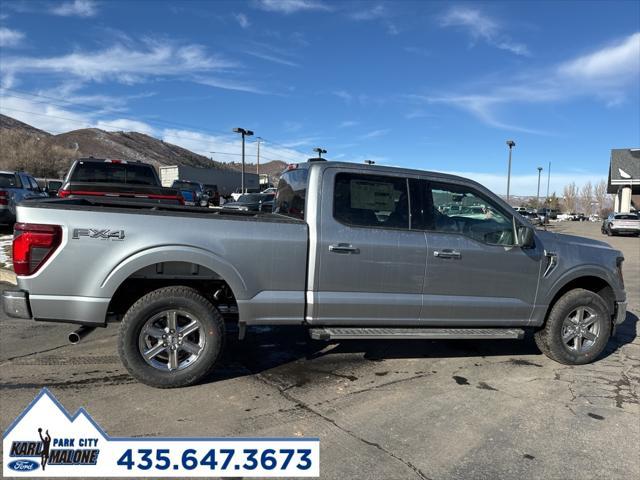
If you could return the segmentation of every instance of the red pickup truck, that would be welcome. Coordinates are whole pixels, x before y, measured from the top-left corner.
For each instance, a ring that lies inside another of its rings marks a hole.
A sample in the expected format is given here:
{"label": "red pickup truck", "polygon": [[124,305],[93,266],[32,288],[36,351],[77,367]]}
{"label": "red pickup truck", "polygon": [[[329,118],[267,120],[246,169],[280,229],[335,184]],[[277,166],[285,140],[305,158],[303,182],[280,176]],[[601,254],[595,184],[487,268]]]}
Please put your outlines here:
{"label": "red pickup truck", "polygon": [[143,200],[147,202],[167,204],[184,204],[184,200],[179,190],[162,187],[155,168],[151,165],[137,161],[131,161],[90,157],[76,160],[70,169],[58,193],[58,197],[82,197],[93,196],[116,197]]}

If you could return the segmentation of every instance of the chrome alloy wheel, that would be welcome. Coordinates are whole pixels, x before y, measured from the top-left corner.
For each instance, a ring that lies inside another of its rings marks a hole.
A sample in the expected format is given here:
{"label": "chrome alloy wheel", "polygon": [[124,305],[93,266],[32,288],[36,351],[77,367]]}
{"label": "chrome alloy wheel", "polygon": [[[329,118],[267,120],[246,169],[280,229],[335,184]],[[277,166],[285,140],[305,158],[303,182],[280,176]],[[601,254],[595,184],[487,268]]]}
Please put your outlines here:
{"label": "chrome alloy wheel", "polygon": [[574,309],[564,320],[562,330],[562,340],[565,347],[572,351],[579,353],[585,353],[593,347],[597,339],[600,332],[600,319],[596,312],[588,307],[585,306]]}
{"label": "chrome alloy wheel", "polygon": [[156,314],[147,320],[140,331],[138,344],[140,352],[146,362],[154,368],[165,371],[181,370],[188,367],[197,361],[204,348],[206,339],[203,324],[191,314],[183,310],[169,309]]}

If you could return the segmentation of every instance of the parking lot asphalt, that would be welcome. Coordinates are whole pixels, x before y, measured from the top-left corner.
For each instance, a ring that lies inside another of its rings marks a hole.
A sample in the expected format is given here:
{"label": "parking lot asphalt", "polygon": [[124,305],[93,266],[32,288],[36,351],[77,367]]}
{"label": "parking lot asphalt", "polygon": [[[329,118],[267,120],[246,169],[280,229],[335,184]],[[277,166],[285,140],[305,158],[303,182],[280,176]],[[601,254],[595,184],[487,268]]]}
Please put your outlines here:
{"label": "parking lot asphalt", "polygon": [[629,302],[627,318],[601,359],[593,364],[575,367],[561,365],[540,354],[532,340],[454,341],[353,341],[327,344],[310,342],[302,328],[250,328],[247,341],[239,342],[230,335],[222,367],[204,384],[176,390],[157,390],[135,382],[120,364],[116,351],[116,324],[95,332],[77,345],[69,345],[65,339],[72,326],[0,318],[0,426],[3,431],[43,387],[48,387],[71,412],[83,406],[111,436],[317,436],[321,439],[321,478],[409,479],[500,478],[537,479],[640,478],[640,408],[638,400],[640,377],[640,340],[636,332],[640,307],[640,238],[606,237],[600,234],[598,223],[568,222],[553,225],[553,230],[607,241],[625,253],[624,273]]}

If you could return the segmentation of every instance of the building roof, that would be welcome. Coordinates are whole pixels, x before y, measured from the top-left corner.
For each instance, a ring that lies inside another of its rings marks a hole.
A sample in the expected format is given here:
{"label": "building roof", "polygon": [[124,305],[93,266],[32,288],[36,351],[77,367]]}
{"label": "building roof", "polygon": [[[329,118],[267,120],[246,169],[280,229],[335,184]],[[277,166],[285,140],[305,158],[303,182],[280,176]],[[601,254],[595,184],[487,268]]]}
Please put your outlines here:
{"label": "building roof", "polygon": [[608,181],[608,193],[617,193],[619,187],[624,186],[632,186],[632,194],[640,194],[640,148],[626,148],[624,149],[612,149]]}

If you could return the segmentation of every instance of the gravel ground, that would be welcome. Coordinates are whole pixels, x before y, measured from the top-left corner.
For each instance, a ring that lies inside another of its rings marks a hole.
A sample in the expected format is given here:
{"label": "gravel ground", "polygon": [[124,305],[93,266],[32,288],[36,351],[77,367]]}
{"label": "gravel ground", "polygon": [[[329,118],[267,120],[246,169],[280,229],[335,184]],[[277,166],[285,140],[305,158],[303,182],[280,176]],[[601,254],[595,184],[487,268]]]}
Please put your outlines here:
{"label": "gravel ground", "polygon": [[357,341],[329,344],[308,342],[302,328],[253,329],[243,344],[230,337],[222,368],[204,384],[179,390],[159,391],[134,382],[119,363],[115,346],[116,326],[101,329],[76,346],[65,343],[70,326],[12,320],[0,316],[0,426],[4,430],[43,386],[47,386],[70,411],[83,406],[112,436],[318,436],[321,440],[321,478],[421,479],[494,478],[535,479],[640,478],[640,409],[637,396],[640,377],[640,341],[636,335],[640,303],[640,238],[602,237],[597,223],[568,222],[554,225],[552,229],[608,241],[625,253],[624,273],[629,297],[629,314],[601,359],[590,365],[570,367],[557,364],[539,353],[532,341]]}

